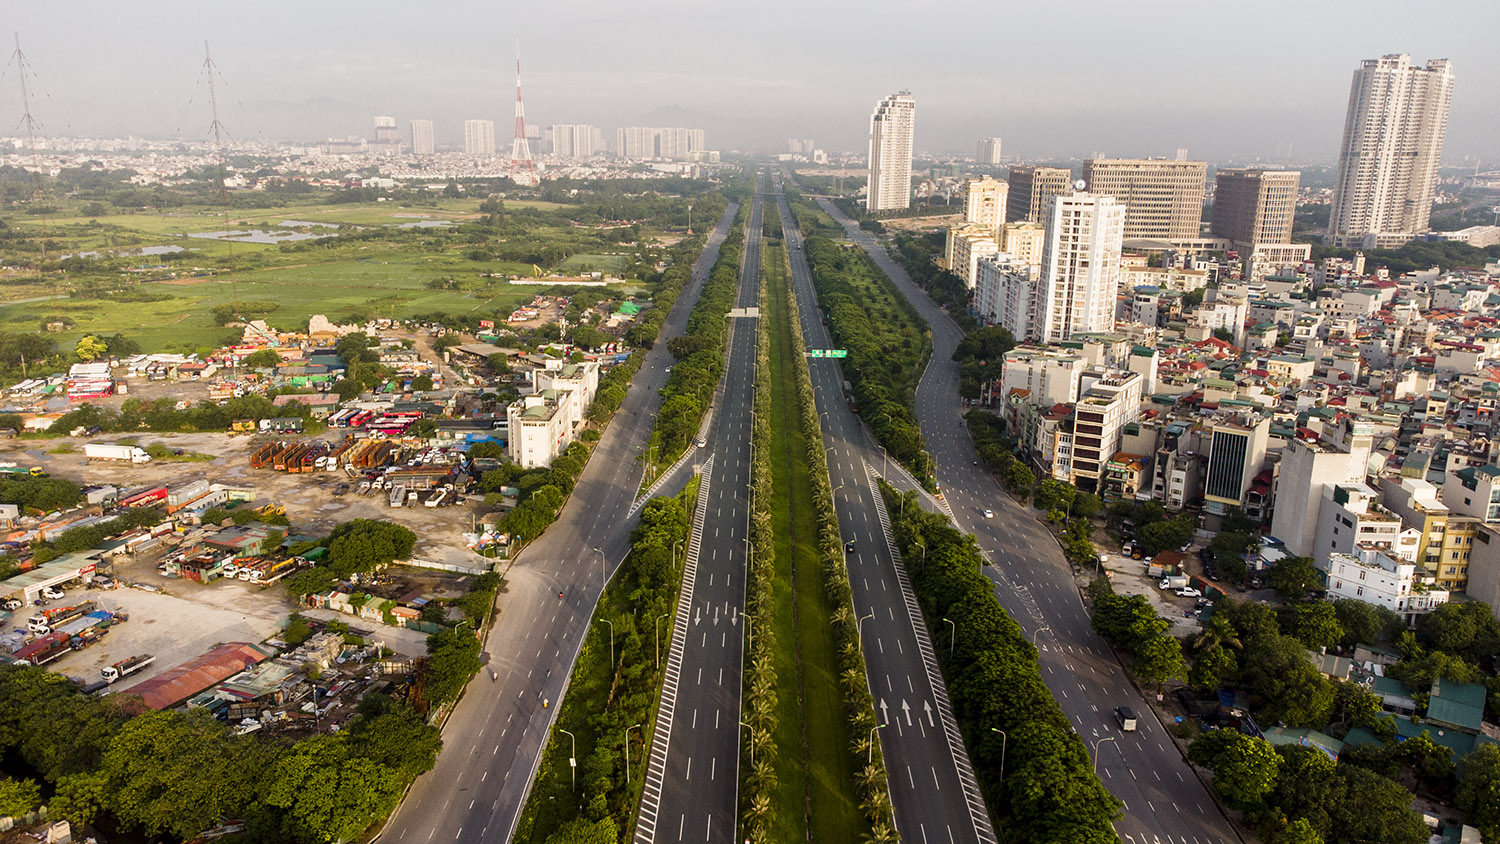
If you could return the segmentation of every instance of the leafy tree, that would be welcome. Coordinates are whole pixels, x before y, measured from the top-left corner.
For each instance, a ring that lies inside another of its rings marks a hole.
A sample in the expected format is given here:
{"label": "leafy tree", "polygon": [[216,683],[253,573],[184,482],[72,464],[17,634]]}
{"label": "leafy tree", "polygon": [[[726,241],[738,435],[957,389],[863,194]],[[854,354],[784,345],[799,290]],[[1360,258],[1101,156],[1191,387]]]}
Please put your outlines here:
{"label": "leafy tree", "polygon": [[1091,519],[1100,515],[1103,511],[1103,500],[1097,495],[1080,491],[1074,496],[1070,515],[1079,519]]}
{"label": "leafy tree", "polygon": [[1188,678],[1189,683],[1197,690],[1204,693],[1216,691],[1237,676],[1239,668],[1235,652],[1217,643],[1198,652],[1194,659]]}
{"label": "leafy tree", "polygon": [[1190,514],[1184,513],[1167,520],[1148,522],[1140,528],[1137,535],[1137,542],[1147,556],[1153,556],[1161,551],[1175,549],[1188,545],[1192,540],[1196,527],[1196,518]]}
{"label": "leafy tree", "polygon": [[93,335],[84,335],[75,346],[75,354],[80,360],[91,362],[107,354],[108,347],[105,341]]}
{"label": "leafy tree", "polygon": [[1277,611],[1278,620],[1283,633],[1299,640],[1310,649],[1333,646],[1343,638],[1343,631],[1338,622],[1335,607],[1325,602],[1310,602],[1280,607]]}
{"label": "leafy tree", "polygon": [[0,817],[20,817],[38,806],[40,802],[40,789],[35,781],[28,779],[14,779],[5,777],[0,779]]}
{"label": "leafy tree", "polygon": [[264,348],[256,351],[242,360],[240,365],[249,368],[273,368],[278,366],[283,362],[281,357],[274,349]]}
{"label": "leafy tree", "polygon": [[91,825],[101,810],[109,801],[111,797],[106,779],[99,773],[68,774],[57,781],[54,794],[48,803],[49,817],[68,820],[75,825]]}
{"label": "leafy tree", "polygon": [[431,391],[434,387],[434,382],[430,375],[423,374],[412,379],[410,387],[414,391]]}
{"label": "leafy tree", "polygon": [[1446,783],[1453,775],[1455,768],[1452,750],[1436,743],[1432,738],[1429,731],[1425,730],[1419,735],[1401,742],[1395,748],[1395,758],[1412,769],[1418,779],[1431,786]]}
{"label": "leafy tree", "polygon": [[306,619],[299,613],[293,613],[290,617],[288,623],[283,632],[283,637],[289,647],[296,647],[311,638],[312,630]]}
{"label": "leafy tree", "polygon": [[1354,682],[1340,681],[1335,683],[1335,707],[1344,722],[1352,726],[1374,726],[1383,709],[1381,699],[1364,686]]}
{"label": "leafy tree", "polygon": [[1213,788],[1229,805],[1243,810],[1258,805],[1275,786],[1283,760],[1269,743],[1231,730],[1220,729],[1201,734],[1190,744],[1188,753],[1189,761],[1214,771]]}
{"label": "leafy tree", "polygon": [[1477,660],[1500,649],[1500,624],[1489,605],[1480,601],[1466,601],[1446,603],[1432,612],[1421,616],[1417,624],[1418,639],[1427,648]]}
{"label": "leafy tree", "polygon": [[328,566],[335,575],[341,577],[358,572],[367,572],[398,559],[409,559],[415,545],[416,535],[409,529],[397,524],[357,518],[334,529],[329,538]]}
{"label": "leafy tree", "polygon": [[1273,844],[1324,844],[1323,838],[1306,818],[1298,818],[1293,820],[1273,838]]}
{"label": "leafy tree", "polygon": [[422,669],[424,695],[429,706],[435,707],[457,698],[464,686],[480,668],[479,654],[480,644],[472,633],[460,629],[431,634],[427,640],[428,655]]}
{"label": "leafy tree", "polygon": [[1142,682],[1155,684],[1159,687],[1167,681],[1173,679],[1182,679],[1187,675],[1180,642],[1175,638],[1165,634],[1159,634],[1145,639],[1137,645],[1131,669]]}
{"label": "leafy tree", "polygon": [[349,750],[352,755],[370,759],[394,770],[407,782],[432,769],[443,742],[436,728],[426,722],[407,702],[379,694],[365,696],[360,702],[357,716],[348,729]]}
{"label": "leafy tree", "polygon": [[617,844],[619,837],[618,827],[612,817],[606,817],[596,821],[577,818],[563,825],[555,832],[547,838],[544,844]]}
{"label": "leafy tree", "polygon": [[267,781],[264,803],[283,811],[282,826],[289,840],[327,842],[355,840],[371,825],[394,809],[400,798],[402,783],[397,771],[368,758],[350,756],[347,737],[341,735],[318,735],[300,741],[278,759]]}
{"label": "leafy tree", "polygon": [[1289,557],[1281,560],[1272,566],[1267,581],[1282,599],[1288,601],[1300,601],[1306,598],[1308,592],[1323,586],[1323,574],[1316,567],[1310,557]]}
{"label": "leafy tree", "polygon": [[1283,721],[1290,725],[1320,728],[1326,725],[1334,700],[1333,688],[1329,682],[1319,674],[1308,658],[1305,646],[1298,640],[1288,636],[1273,634],[1246,638],[1244,651],[1240,659],[1242,678],[1252,693],[1264,701],[1262,716],[1267,721]]}
{"label": "leafy tree", "polygon": [[1333,602],[1338,623],[1343,630],[1342,645],[1349,648],[1359,644],[1375,644],[1390,640],[1407,626],[1399,615],[1387,608],[1344,597]]}
{"label": "leafy tree", "polygon": [[141,348],[137,342],[119,333],[117,333],[105,339],[107,355],[113,358],[122,358],[142,353]]}
{"label": "leafy tree", "polygon": [[1126,650],[1133,652],[1142,639],[1161,632],[1161,620],[1148,600],[1142,595],[1123,596],[1109,593],[1096,600],[1090,624],[1098,633]]}
{"label": "leafy tree", "polygon": [[1455,804],[1463,812],[1465,822],[1478,828],[1486,841],[1500,840],[1500,747],[1490,744],[1476,746],[1474,751],[1462,757],[1459,762]]}

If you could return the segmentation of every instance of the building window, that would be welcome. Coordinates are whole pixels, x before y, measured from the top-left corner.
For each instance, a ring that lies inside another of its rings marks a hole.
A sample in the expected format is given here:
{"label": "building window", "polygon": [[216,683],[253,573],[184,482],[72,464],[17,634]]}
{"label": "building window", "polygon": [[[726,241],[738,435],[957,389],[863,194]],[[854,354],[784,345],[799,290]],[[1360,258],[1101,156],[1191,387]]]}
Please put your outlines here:
{"label": "building window", "polygon": [[1361,586],[1356,588],[1356,593],[1354,593],[1358,596],[1362,596],[1363,592],[1363,587]]}

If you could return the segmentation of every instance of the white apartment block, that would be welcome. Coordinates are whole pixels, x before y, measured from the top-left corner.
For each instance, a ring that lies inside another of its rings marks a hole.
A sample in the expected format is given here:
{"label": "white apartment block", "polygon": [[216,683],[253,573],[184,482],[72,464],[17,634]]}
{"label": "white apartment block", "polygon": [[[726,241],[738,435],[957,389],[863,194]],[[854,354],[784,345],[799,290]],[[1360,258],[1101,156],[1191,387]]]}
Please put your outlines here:
{"label": "white apartment block", "polygon": [[[976,163],[982,166],[993,166],[1001,164],[1002,158],[1002,139],[998,137],[981,138],[976,145]],[[1002,203],[1002,218],[1005,210]]]}
{"label": "white apartment block", "polygon": [[1076,404],[1072,448],[1071,481],[1089,490],[1096,490],[1107,463],[1119,449],[1124,427],[1139,420],[1143,385],[1140,375],[1132,372],[1114,372],[1094,383]]}
{"label": "white apartment block", "polygon": [[554,124],[549,128],[552,144],[552,155],[558,158],[573,159],[591,158],[604,152],[603,132],[596,127],[584,124]]}
{"label": "white apartment block", "polygon": [[409,122],[412,140],[412,151],[414,155],[434,155],[435,149],[433,121],[424,119],[414,119]]}
{"label": "white apartment block", "polygon": [[1418,567],[1407,560],[1395,559],[1378,549],[1360,548],[1354,553],[1333,553],[1323,565],[1327,578],[1327,599],[1331,601],[1347,598],[1390,609],[1410,624],[1420,615],[1427,613],[1448,602],[1449,594],[1446,590],[1428,587],[1423,583]]}
{"label": "white apartment block", "polygon": [[1184,293],[1206,288],[1209,280],[1208,271],[1177,268],[1166,268],[1143,266],[1134,263],[1123,270],[1125,289],[1131,289],[1141,286],[1152,286],[1162,290],[1180,291]]}
{"label": "white apartment block", "polygon": [[975,307],[981,319],[988,324],[1004,327],[1018,340],[1035,339],[1037,297],[1040,286],[1032,267],[1012,259],[1004,253],[979,260],[976,266],[975,279]]}
{"label": "white apartment block", "polygon": [[1221,329],[1231,332],[1232,342],[1237,347],[1244,348],[1248,302],[1244,298],[1219,296],[1213,302],[1203,304],[1193,314],[1194,323],[1210,330]]}
{"label": "white apartment block", "polygon": [[993,230],[983,226],[964,226],[948,229],[945,260],[948,270],[963,279],[967,287],[971,290],[975,288],[978,264],[983,259],[997,257],[1000,253],[999,246],[992,235]]}
{"label": "white apartment block", "polygon": [[641,160],[687,160],[694,153],[706,151],[705,132],[701,129],[644,127],[621,127],[616,132],[616,155],[621,158]]}
{"label": "white apartment block", "polygon": [[1002,252],[1010,255],[1018,263],[1031,267],[1032,276],[1038,276],[1046,243],[1046,230],[1042,224],[1019,221],[1004,224],[1000,230],[1000,248]]}
{"label": "white apartment block", "polygon": [[905,209],[910,206],[911,190],[911,166],[914,141],[915,101],[907,90],[886,97],[876,104],[870,123],[866,209],[870,211]]}
{"label": "white apartment block", "polygon": [[547,467],[573,440],[574,394],[567,392],[550,390],[520,398],[507,407],[508,442],[507,447],[509,456],[524,469]]}
{"label": "white apartment block", "polygon": [[1079,333],[1107,332],[1113,329],[1116,296],[1121,281],[1121,249],[1126,209],[1109,196],[1076,192],[1056,197],[1050,215],[1042,263],[1036,336],[1043,343],[1064,341]]}
{"label": "white apartment block", "polygon": [[495,142],[495,126],[493,120],[464,120],[465,150],[467,155],[484,156],[494,156],[496,151]]}
{"label": "white apartment block", "polygon": [[1408,54],[1393,54],[1365,61],[1353,76],[1327,237],[1330,246],[1346,248],[1396,248],[1429,229],[1431,209],[1446,132],[1454,78],[1448,59],[1430,60],[1424,68],[1413,65]]}
{"label": "white apartment block", "polygon": [[964,224],[985,228],[993,238],[998,236],[1000,228],[1004,223],[1009,188],[1007,183],[986,176],[979,179],[971,179],[964,186]]}
{"label": "white apartment block", "polygon": [[[1377,492],[1362,481],[1354,484],[1333,484],[1324,486],[1318,508],[1316,536],[1311,557],[1322,567],[1333,553],[1353,554],[1358,546],[1375,546],[1397,555],[1402,548],[1401,535],[1403,528],[1400,518],[1380,505]],[[1407,550],[1415,561],[1416,543],[1412,542]]]}
{"label": "white apartment block", "polygon": [[1321,507],[1327,489],[1335,485],[1348,485],[1362,482],[1366,474],[1366,466],[1373,443],[1373,427],[1368,422],[1346,423],[1345,429],[1318,442],[1294,439],[1283,450],[1276,487],[1272,535],[1283,542],[1290,554],[1314,557]]}
{"label": "white apartment block", "polygon": [[1048,408],[1058,404],[1074,404],[1078,400],[1080,380],[1085,368],[1085,360],[1075,352],[1064,348],[1029,345],[1021,345],[1006,353],[1002,365],[1000,395],[1006,401],[1012,401],[1009,397],[1023,390],[1025,395],[1022,400]]}
{"label": "white apartment block", "polygon": [[582,422],[597,393],[600,371],[598,361],[586,361],[579,363],[569,363],[556,358],[545,361],[545,368],[534,373],[536,390],[540,392],[552,391],[571,394],[572,400],[569,404],[569,424],[576,426]]}

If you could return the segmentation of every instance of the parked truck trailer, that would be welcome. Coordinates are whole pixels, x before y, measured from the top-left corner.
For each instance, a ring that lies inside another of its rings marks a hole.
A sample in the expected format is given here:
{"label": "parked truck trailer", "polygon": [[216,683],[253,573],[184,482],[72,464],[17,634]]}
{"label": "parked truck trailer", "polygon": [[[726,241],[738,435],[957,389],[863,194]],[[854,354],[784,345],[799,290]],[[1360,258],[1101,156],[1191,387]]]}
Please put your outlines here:
{"label": "parked truck trailer", "polygon": [[137,446],[97,443],[89,443],[84,446],[84,456],[89,460],[96,460],[142,464],[150,461],[151,457],[145,450]]}

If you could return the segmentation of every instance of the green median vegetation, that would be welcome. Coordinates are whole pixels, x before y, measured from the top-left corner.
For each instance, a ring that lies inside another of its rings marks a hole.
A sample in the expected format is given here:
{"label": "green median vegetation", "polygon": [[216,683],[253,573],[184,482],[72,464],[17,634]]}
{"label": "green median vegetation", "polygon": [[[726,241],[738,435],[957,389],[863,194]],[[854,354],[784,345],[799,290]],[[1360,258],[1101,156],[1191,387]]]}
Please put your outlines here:
{"label": "green median vegetation", "polygon": [[[602,597],[575,665],[551,735],[512,840],[520,844],[568,844],[578,841],[616,841],[631,827],[643,782],[664,668],[667,662],[681,577],[679,560],[673,545],[686,544],[699,487],[696,479],[676,498],[653,498],[643,506],[630,551]],[[576,772],[569,764],[570,757],[577,760]]]}
{"label": "green median vegetation", "polygon": [[962,635],[935,648],[955,713],[989,809],[1008,840],[1048,844],[1102,844],[1119,841],[1110,824],[1121,806],[1094,774],[1088,750],[1042,680],[1034,648],[999,603],[992,583],[980,571],[984,562],[973,539],[953,528],[945,516],[924,511],[913,493],[901,494],[882,484],[897,542],[930,630],[945,627],[938,619],[951,619]]}
{"label": "green median vegetation", "polygon": [[770,539],[771,554],[758,553],[751,576],[754,644],[746,672],[755,764],[744,758],[747,783],[741,805],[747,838],[752,841],[858,841],[876,825],[891,827],[883,766],[874,758],[866,771],[867,746],[854,747],[855,725],[863,741],[875,719],[857,646],[843,647],[855,641],[847,581],[817,423],[784,251],[779,241],[771,240],[763,249],[762,331],[758,339],[757,488],[773,491],[756,505],[757,536]]}

